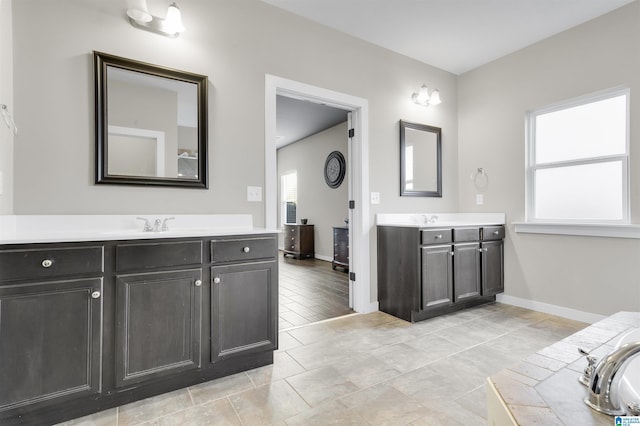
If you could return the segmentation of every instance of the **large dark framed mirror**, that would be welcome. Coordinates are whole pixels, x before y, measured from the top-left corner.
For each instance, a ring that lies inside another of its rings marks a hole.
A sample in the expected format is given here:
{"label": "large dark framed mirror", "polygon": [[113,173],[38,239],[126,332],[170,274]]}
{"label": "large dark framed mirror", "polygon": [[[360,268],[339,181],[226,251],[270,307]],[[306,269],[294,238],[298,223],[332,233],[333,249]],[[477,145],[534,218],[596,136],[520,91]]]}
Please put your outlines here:
{"label": "large dark framed mirror", "polygon": [[441,128],[400,120],[400,196],[429,197],[442,197],[442,165],[441,142]]}
{"label": "large dark framed mirror", "polygon": [[153,185],[204,188],[208,188],[207,141],[208,137],[207,80],[206,76],[153,65],[94,51],[96,130],[96,183]]}

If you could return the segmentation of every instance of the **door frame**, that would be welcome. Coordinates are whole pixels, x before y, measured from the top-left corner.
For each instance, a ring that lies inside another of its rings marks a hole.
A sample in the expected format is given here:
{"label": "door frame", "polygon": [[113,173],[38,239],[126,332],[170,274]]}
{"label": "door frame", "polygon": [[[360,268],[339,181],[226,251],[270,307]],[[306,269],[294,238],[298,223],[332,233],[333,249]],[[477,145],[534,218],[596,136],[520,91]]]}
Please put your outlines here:
{"label": "door frame", "polygon": [[277,168],[276,139],[276,96],[280,95],[323,104],[348,111],[352,113],[352,123],[355,135],[351,142],[350,179],[352,190],[351,199],[355,201],[355,209],[350,210],[350,240],[355,247],[350,260],[350,272],[355,273],[356,281],[350,281],[350,286],[353,290],[352,294],[354,311],[360,313],[378,311],[377,302],[371,302],[370,259],[370,221],[368,197],[369,189],[369,157],[368,148],[369,144],[368,127],[368,100],[342,93],[267,74],[265,78],[265,224],[267,228],[277,229],[277,212],[278,206],[277,187],[278,183]]}

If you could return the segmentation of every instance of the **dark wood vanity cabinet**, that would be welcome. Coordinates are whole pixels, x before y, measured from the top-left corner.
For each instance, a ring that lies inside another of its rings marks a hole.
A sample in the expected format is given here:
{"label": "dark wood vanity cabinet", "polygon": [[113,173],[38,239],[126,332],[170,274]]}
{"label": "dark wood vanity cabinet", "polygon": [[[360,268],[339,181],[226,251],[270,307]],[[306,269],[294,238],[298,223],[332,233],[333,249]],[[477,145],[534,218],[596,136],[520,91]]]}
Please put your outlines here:
{"label": "dark wood vanity cabinet", "polygon": [[90,397],[101,391],[101,334],[103,278],[103,246],[87,246],[72,248],[47,245],[39,249],[19,247],[0,251],[0,424],[4,424],[2,413],[12,412],[18,415],[26,413],[34,406],[48,406],[82,397]]}
{"label": "dark wood vanity cabinet", "polygon": [[314,229],[314,225],[308,225],[286,224],[284,227],[284,255],[290,255],[297,259],[308,258],[312,258],[315,256]]}
{"label": "dark wood vanity cabinet", "polygon": [[487,296],[496,294],[504,291],[504,226],[498,226],[494,227],[484,227],[483,232],[481,246],[482,254],[481,258],[482,288],[482,294]]}
{"label": "dark wood vanity cabinet", "polygon": [[115,357],[116,363],[115,386],[126,386],[200,367],[201,359],[202,285],[202,241],[197,241],[157,242],[117,244],[115,248],[116,332]]}
{"label": "dark wood vanity cabinet", "polygon": [[429,228],[421,229],[412,227],[378,226],[378,294],[381,311],[412,322],[495,300],[495,294],[503,291],[503,250],[504,226],[489,227]]}
{"label": "dark wood vanity cabinet", "polygon": [[348,271],[349,267],[349,228],[345,226],[333,228],[333,253],[332,268],[341,267]]}
{"label": "dark wood vanity cabinet", "polygon": [[211,362],[218,362],[223,359],[256,352],[272,350],[277,347],[278,319],[278,307],[277,242],[274,237],[234,240],[215,240],[211,242],[212,247],[211,290]]}
{"label": "dark wood vanity cabinet", "polygon": [[212,238],[160,239],[82,243],[0,245],[0,425],[53,424],[130,402],[271,363],[277,343],[278,264],[276,234],[255,234]]}

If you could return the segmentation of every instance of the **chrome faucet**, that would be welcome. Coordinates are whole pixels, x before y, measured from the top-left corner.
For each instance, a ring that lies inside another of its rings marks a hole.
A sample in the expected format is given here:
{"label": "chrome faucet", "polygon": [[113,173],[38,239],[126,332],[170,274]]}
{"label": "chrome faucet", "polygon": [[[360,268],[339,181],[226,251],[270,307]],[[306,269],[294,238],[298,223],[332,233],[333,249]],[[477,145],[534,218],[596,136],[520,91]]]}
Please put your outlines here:
{"label": "chrome faucet", "polygon": [[155,232],[160,232],[161,230],[161,225],[162,223],[160,219],[155,219],[152,231]]}
{"label": "chrome faucet", "polygon": [[430,215],[432,216],[423,215],[425,223],[434,223],[437,221],[438,217],[437,215]]}
{"label": "chrome faucet", "polygon": [[150,232],[154,229],[150,226],[148,219],[140,217],[135,218],[138,220],[142,220],[145,222],[143,226],[143,232]]}
{"label": "chrome faucet", "polygon": [[[640,341],[627,343],[612,351],[595,366],[588,383],[589,391],[589,395],[584,401],[588,406],[597,411],[610,415],[620,415],[625,414],[625,409],[621,407],[619,391],[619,382],[626,363],[640,353]],[[625,405],[629,405],[628,401]]]}
{"label": "chrome faucet", "polygon": [[168,217],[170,218],[165,218],[162,223],[161,231],[167,231],[169,230],[167,222],[170,220],[174,220],[176,218],[174,217]]}

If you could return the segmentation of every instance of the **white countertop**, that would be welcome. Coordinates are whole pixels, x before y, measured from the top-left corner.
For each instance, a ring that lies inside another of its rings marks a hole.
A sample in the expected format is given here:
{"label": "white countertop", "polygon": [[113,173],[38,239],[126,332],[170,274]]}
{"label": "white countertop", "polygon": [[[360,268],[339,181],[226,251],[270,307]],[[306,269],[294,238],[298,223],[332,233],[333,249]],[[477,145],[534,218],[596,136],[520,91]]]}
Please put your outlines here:
{"label": "white countertop", "polygon": [[435,228],[440,227],[470,226],[493,225],[505,225],[507,216],[503,213],[414,213],[410,214],[376,214],[376,223],[380,226],[393,226],[422,228],[431,227]]}
{"label": "white countertop", "polygon": [[[253,227],[252,215],[180,215],[152,214],[150,215],[8,215],[0,216],[0,244],[96,241],[196,237],[276,233],[280,231]],[[175,218],[167,222],[169,230],[158,232],[142,232],[144,222],[136,217],[146,217],[152,226],[156,219]]]}

